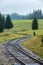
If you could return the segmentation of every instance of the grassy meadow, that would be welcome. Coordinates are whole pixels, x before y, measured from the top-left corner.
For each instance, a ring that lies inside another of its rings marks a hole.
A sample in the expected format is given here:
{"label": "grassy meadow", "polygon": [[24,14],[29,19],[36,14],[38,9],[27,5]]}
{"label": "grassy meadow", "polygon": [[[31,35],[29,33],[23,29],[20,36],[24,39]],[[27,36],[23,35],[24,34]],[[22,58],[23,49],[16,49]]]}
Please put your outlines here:
{"label": "grassy meadow", "polygon": [[13,39],[20,38],[24,37],[22,35],[14,34],[9,31],[5,31],[2,33],[0,33],[0,43]]}
{"label": "grassy meadow", "polygon": [[[13,28],[8,30],[4,30],[4,32],[0,33],[0,42],[4,42],[4,41],[13,39],[18,38],[20,38],[24,36],[21,34],[29,34],[27,35],[32,34],[33,34],[34,30],[32,30],[31,26],[32,20],[12,20],[13,25],[14,27]],[[39,36],[39,34],[42,35],[43,35],[43,20],[41,18],[39,21],[38,19],[39,26],[39,30],[35,30],[36,34],[38,34]]]}
{"label": "grassy meadow", "polygon": [[43,43],[41,41],[41,37],[43,36],[36,36],[34,37],[29,40],[24,41],[22,44],[25,48],[29,49],[36,54],[41,58],[43,59]]}
{"label": "grassy meadow", "polygon": [[38,21],[39,25],[39,29],[38,30],[34,30],[33,31],[31,27],[32,23],[32,20],[14,20],[12,21],[14,25],[14,27],[9,31],[14,32],[16,32],[20,34],[33,34],[34,31],[37,33],[35,34],[38,34],[43,35],[43,19],[39,19]]}
{"label": "grassy meadow", "polygon": [[[21,31],[25,29],[26,30],[31,30],[31,26],[32,20],[14,20],[12,21],[14,25],[14,30],[17,31]],[[39,19],[41,20],[38,20],[39,25],[39,29],[43,29],[43,19]]]}

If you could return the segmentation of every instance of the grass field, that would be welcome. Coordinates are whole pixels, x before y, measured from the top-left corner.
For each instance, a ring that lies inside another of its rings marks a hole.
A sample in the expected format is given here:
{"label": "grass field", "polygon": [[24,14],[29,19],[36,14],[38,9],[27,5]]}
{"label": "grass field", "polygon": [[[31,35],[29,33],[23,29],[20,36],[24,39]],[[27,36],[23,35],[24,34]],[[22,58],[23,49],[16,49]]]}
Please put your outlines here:
{"label": "grass field", "polygon": [[22,35],[14,34],[8,31],[5,32],[1,33],[0,34],[0,43],[4,42],[8,40],[19,38],[20,38],[24,37]]}
{"label": "grass field", "polygon": [[[17,31],[21,31],[25,29],[26,30],[31,30],[31,26],[32,20],[14,20],[12,21],[14,25],[14,28],[13,29]],[[42,20],[38,20],[39,25],[39,29],[43,29],[43,20],[41,19]]]}
{"label": "grass field", "polygon": [[[23,36],[20,34],[29,34],[27,35],[32,34],[33,34],[34,31],[31,29],[31,26],[32,20],[12,20],[12,22],[14,26],[12,29],[5,31],[2,33],[0,33],[0,42],[2,42],[8,40],[18,38]],[[39,30],[35,30],[36,34],[42,34],[43,36],[43,20],[41,19],[42,20],[38,20],[39,26]],[[11,36],[11,37],[10,38],[10,36]]]}
{"label": "grass field", "polygon": [[33,39],[27,40],[26,41],[21,44],[28,49],[29,49],[39,56],[39,57],[43,59],[43,43],[41,41],[42,36],[34,36],[36,37],[31,38]]}
{"label": "grass field", "polygon": [[[33,31],[31,27],[32,23],[32,20],[14,20],[12,21],[14,25],[14,26],[10,31],[14,33],[15,32],[19,33],[20,34],[33,34],[34,31]],[[43,20],[41,18],[39,21],[38,19],[39,26],[39,30],[35,30],[36,34],[43,34]]]}

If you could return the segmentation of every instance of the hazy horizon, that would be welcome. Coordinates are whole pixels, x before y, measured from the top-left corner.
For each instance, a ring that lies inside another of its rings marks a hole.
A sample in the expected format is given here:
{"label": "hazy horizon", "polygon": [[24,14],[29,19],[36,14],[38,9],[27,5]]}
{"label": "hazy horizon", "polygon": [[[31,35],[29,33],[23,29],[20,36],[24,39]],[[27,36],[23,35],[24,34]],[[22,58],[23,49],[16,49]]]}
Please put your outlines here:
{"label": "hazy horizon", "polygon": [[8,1],[4,0],[0,0],[0,11],[3,15],[4,14],[17,13],[21,15],[25,15],[28,14],[34,10],[36,10],[41,9],[43,13],[43,0],[6,0]]}

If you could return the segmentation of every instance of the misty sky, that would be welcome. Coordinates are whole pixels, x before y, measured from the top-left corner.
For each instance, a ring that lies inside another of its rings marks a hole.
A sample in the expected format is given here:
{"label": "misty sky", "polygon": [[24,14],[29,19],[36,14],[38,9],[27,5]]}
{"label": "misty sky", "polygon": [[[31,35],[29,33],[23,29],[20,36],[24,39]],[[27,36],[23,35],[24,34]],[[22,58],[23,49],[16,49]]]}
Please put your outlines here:
{"label": "misty sky", "polygon": [[4,14],[11,13],[18,13],[22,15],[28,14],[29,13],[33,11],[34,10],[41,9],[43,12],[43,0],[0,0],[0,11],[3,15],[4,12]]}

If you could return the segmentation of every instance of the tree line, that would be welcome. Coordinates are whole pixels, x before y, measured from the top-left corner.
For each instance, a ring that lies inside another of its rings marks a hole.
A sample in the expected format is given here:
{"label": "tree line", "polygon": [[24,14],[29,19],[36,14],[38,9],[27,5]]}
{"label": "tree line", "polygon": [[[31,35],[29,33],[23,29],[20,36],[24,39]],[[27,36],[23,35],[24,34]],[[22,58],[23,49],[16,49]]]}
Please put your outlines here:
{"label": "tree line", "polygon": [[33,10],[33,13],[30,13],[28,16],[29,19],[34,19],[35,16],[37,19],[43,19],[43,15],[42,10],[38,10],[40,9],[36,10]]}
{"label": "tree line", "polygon": [[38,10],[40,9],[36,10],[33,10],[33,12],[26,15],[20,15],[16,13],[12,13],[11,15],[11,19],[21,20],[24,19],[22,20],[26,19],[24,20],[30,19],[34,19],[35,16],[37,19],[43,19],[43,15],[42,10]]}
{"label": "tree line", "polygon": [[9,29],[13,27],[12,21],[11,20],[10,15],[7,15],[6,18],[0,13],[0,33],[4,31],[4,29]]}

